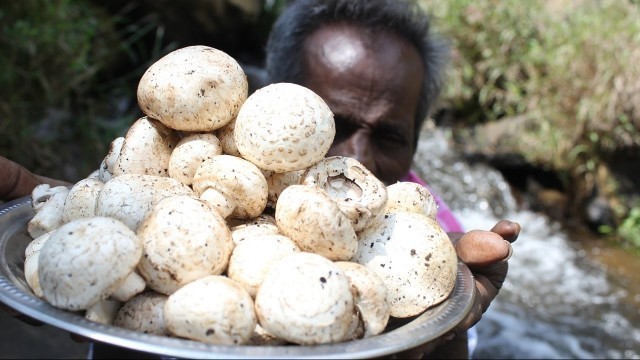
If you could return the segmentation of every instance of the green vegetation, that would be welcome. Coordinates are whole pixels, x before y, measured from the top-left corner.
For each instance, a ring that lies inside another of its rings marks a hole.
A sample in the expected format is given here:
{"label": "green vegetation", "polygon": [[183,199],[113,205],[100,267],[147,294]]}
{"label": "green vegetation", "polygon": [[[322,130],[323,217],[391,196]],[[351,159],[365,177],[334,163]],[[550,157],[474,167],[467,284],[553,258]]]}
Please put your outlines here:
{"label": "green vegetation", "polygon": [[567,189],[574,188],[587,195],[596,187],[607,197],[620,225],[616,233],[625,241],[640,246],[637,209],[632,206],[634,198],[620,198],[619,187],[605,161],[615,152],[640,150],[640,8],[637,1],[608,0],[556,1],[537,0],[527,1],[510,0],[494,1],[453,0],[440,2],[420,1],[421,5],[437,18],[436,29],[452,42],[453,53],[448,82],[442,106],[452,111],[458,126],[469,126],[497,120],[523,119],[519,134],[500,143],[525,158],[528,163],[554,171],[564,180]]}
{"label": "green vegetation", "polygon": [[126,101],[135,100],[135,84],[132,79],[138,78],[151,58],[158,55],[147,50],[147,46],[140,46],[142,36],[157,30],[153,18],[146,23],[122,25],[119,18],[108,15],[87,1],[56,0],[52,1],[26,0],[6,3],[0,10],[1,31],[0,38],[0,104],[0,154],[15,160],[35,172],[71,181],[78,180],[97,168],[111,140],[127,128],[136,116],[131,110],[123,110]]}

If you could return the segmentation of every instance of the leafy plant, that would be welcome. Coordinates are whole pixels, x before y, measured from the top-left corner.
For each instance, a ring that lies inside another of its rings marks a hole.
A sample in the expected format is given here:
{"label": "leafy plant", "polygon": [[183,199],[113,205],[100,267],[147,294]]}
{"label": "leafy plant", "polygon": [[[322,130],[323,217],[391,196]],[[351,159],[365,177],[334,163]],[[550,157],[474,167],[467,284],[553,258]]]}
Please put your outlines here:
{"label": "leafy plant", "polygon": [[[598,173],[606,170],[606,159],[616,151],[640,148],[640,11],[637,1],[587,0],[573,2],[504,0],[494,1],[453,0],[444,2],[419,1],[421,5],[434,16],[437,31],[451,41],[453,51],[447,86],[442,98],[441,106],[451,112],[460,127],[507,119],[520,126],[520,130],[501,142],[533,165],[549,167],[565,179],[567,188],[578,188],[587,195],[596,186],[607,191],[604,195],[617,202],[616,186]],[[618,220],[627,222],[630,207],[625,204]],[[629,236],[620,225],[620,237]]]}
{"label": "leafy plant", "polygon": [[75,181],[96,169],[110,141],[122,132],[137,116],[135,106],[130,105],[135,99],[135,85],[132,81],[140,76],[147,62],[160,55],[160,47],[148,48],[140,39],[147,34],[161,38],[153,18],[146,19],[146,23],[129,23],[120,16],[112,16],[88,1],[55,0],[51,1],[24,0],[6,3],[0,11],[1,28],[0,45],[0,112],[0,153],[24,165],[32,171],[52,177]]}

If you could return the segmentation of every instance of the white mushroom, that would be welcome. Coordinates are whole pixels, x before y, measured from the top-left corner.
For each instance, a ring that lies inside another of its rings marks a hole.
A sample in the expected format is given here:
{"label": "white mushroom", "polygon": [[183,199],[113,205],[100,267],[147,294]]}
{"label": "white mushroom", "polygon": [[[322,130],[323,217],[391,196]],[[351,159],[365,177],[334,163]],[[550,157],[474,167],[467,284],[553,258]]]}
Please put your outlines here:
{"label": "white mushroom", "polygon": [[25,280],[27,284],[32,291],[37,297],[42,298],[43,294],[39,279],[39,251],[37,251],[32,253],[25,258],[23,267]]}
{"label": "white mushroom", "polygon": [[282,192],[277,202],[275,216],[278,227],[283,235],[287,236],[291,239],[304,251],[316,253],[335,261],[340,260],[350,260],[355,253],[358,246],[357,238],[351,222],[324,190],[316,187],[301,185],[291,185]]}
{"label": "white mushroom", "polygon": [[249,340],[248,345],[259,346],[277,346],[286,345],[287,341],[279,338],[268,332],[259,324],[257,324],[255,329]]}
{"label": "white mushroom", "polygon": [[169,177],[168,170],[171,153],[180,139],[176,131],[165,126],[156,120],[146,117],[142,117],[135,122],[128,130],[126,134],[119,154],[114,165],[112,175],[115,177],[125,174],[140,174]]}
{"label": "white mushroom", "polygon": [[252,219],[228,219],[227,222],[231,230],[231,234],[234,244],[236,245],[248,238],[261,235],[276,235],[280,233],[276,223],[275,217],[265,213],[263,213]]}
{"label": "white mushroom", "polygon": [[412,182],[398,182],[386,187],[388,199],[383,213],[402,212],[408,212],[421,213],[436,221],[438,207],[432,194],[427,188],[419,184]]}
{"label": "white mushroom", "polygon": [[98,196],[95,212],[97,216],[105,216],[114,218],[121,221],[135,231],[144,217],[148,210],[160,200],[165,197],[173,195],[188,195],[197,197],[189,187],[172,178],[149,175],[135,174],[127,174],[116,177],[104,184]]}
{"label": "white mushroom", "polygon": [[99,182],[103,182],[104,181],[100,180],[100,173],[99,169],[97,169],[90,173],[85,179],[95,179],[101,181]]}
{"label": "white mushroom", "polygon": [[25,249],[25,257],[28,257],[33,254],[39,252],[42,247],[44,244],[55,230],[53,230],[43,234],[29,242],[29,243]]}
{"label": "white mushroom", "polygon": [[338,265],[320,255],[303,252],[296,252],[281,259],[272,265],[258,291],[255,302],[256,311],[260,325],[268,332],[279,338],[298,344],[309,345],[340,342],[348,339],[353,316],[355,309],[348,279]]}
{"label": "white mushroom", "polygon": [[336,263],[343,271],[348,278],[351,285],[354,298],[355,305],[358,310],[358,319],[364,323],[364,332],[363,337],[365,338],[382,333],[386,327],[390,316],[390,306],[387,300],[387,290],[386,286],[380,277],[372,270],[365,266],[354,262],[349,262],[341,261]]}
{"label": "white mushroom", "polygon": [[384,282],[388,290],[388,301],[391,306],[391,316],[401,318],[417,315],[446,299],[455,285],[457,270],[457,256],[449,237],[436,221],[422,214],[398,212],[379,217],[380,221],[371,225],[360,233],[358,250],[352,261],[365,265],[376,273]]}
{"label": "white mushroom", "polygon": [[52,187],[48,184],[40,184],[35,187],[32,191],[31,196],[31,202],[33,210],[37,213],[44,205],[54,194],[59,192],[68,193],[69,188],[65,186],[58,186]]}
{"label": "white mushroom", "polygon": [[136,331],[143,333],[158,335],[169,335],[164,323],[164,307],[168,296],[151,291],[140,294],[123,304],[118,311],[113,321],[113,325]]}
{"label": "white mushroom", "polygon": [[[27,230],[30,236],[34,239],[48,232],[56,229],[63,224],[63,209],[66,197],[69,192],[69,188],[61,186],[52,189],[46,188],[50,190],[46,195],[38,196],[37,200],[32,194],[32,203],[36,204],[34,209],[37,209],[35,215],[31,218],[27,224]],[[39,194],[42,189],[38,185],[38,190],[34,189],[33,193]]]}
{"label": "white mushroom", "polygon": [[30,242],[25,249],[25,259],[23,267],[25,280],[30,288],[36,296],[42,298],[43,296],[42,290],[39,283],[38,269],[39,257],[39,253],[42,247],[46,242],[55,230],[52,230],[38,237]]}
{"label": "white mushroom", "polygon": [[236,245],[231,255],[227,272],[227,276],[242,285],[248,290],[252,297],[255,297],[257,290],[261,285],[266,273],[273,263],[283,257],[299,250],[298,246],[290,239],[282,235],[259,235],[261,236],[250,237]]}
{"label": "white mushroom", "polygon": [[151,209],[138,229],[138,234],[144,246],[144,254],[138,266],[139,273],[146,281],[148,286],[155,291],[168,295],[190,282],[208,275],[215,275],[222,274],[227,267],[233,246],[230,232],[223,218],[205,202],[183,195],[177,195],[162,199]]}
{"label": "white mushroom", "polygon": [[242,104],[248,96],[248,82],[243,70],[234,59],[222,51],[206,46],[189,46],[174,51],[158,60],[148,68],[141,78],[137,90],[138,104],[145,114],[176,130],[205,132],[216,130],[235,118]]}
{"label": "white mushroom", "polygon": [[302,183],[319,187],[324,189],[330,197],[334,199],[340,208],[353,223],[354,229],[357,232],[365,228],[369,221],[382,211],[387,201],[387,194],[384,184],[378,179],[358,161],[353,158],[341,156],[334,156],[323,159],[307,169],[303,176]]}
{"label": "white mushroom", "polygon": [[263,170],[268,186],[268,206],[274,208],[280,195],[288,186],[301,184],[304,170],[291,171],[287,172],[279,173],[276,172]]}
{"label": "white mushroom", "polygon": [[120,286],[115,289],[110,295],[111,299],[121,302],[125,302],[144,291],[146,287],[146,283],[144,278],[143,278],[134,270],[127,276]]}
{"label": "white mushroom", "polygon": [[168,297],[164,307],[164,318],[165,324],[170,333],[177,336],[213,344],[228,345],[244,344],[248,342],[257,324],[253,301],[246,289],[229,278],[218,275],[212,275],[194,281],[184,286]]}
{"label": "white mushroom", "polygon": [[111,325],[122,303],[116,300],[106,299],[100,301],[86,309],[85,314],[85,318],[91,321],[107,325]]}
{"label": "white mushroom", "polygon": [[241,157],[241,155],[237,148],[234,138],[235,124],[235,118],[221,128],[216,131],[216,134],[220,142],[221,147],[224,154],[232,155],[237,157]]}
{"label": "white mushroom", "polygon": [[254,218],[263,212],[266,206],[268,190],[266,180],[260,169],[247,160],[229,155],[218,155],[202,163],[197,169],[193,179],[193,189],[200,198],[214,207],[225,218],[229,216],[241,218]]}
{"label": "white mushroom", "polygon": [[323,100],[311,90],[299,85],[288,83],[277,83],[262,88],[250,95],[242,106],[236,119],[234,137],[237,148],[244,158],[252,162],[262,169],[278,172],[284,172],[304,169],[322,159],[328,151],[335,135],[335,124],[332,112]]}
{"label": "white mushroom", "polygon": [[87,178],[79,181],[71,188],[67,196],[63,207],[62,220],[65,223],[78,218],[95,216],[95,211],[98,195],[104,183],[98,179],[94,178]]}
{"label": "white mushroom", "polygon": [[124,141],[124,137],[120,136],[113,140],[110,145],[109,150],[107,154],[101,163],[99,170],[98,178],[104,183],[112,179],[113,175],[113,171],[123,145]]}
{"label": "white mushroom", "polygon": [[41,248],[39,259],[39,281],[45,298],[52,306],[69,310],[84,310],[105,299],[117,288],[134,269],[142,255],[142,246],[135,233],[120,221],[105,217],[79,218],[63,225],[54,232]]}
{"label": "white mushroom", "polygon": [[191,185],[197,168],[206,160],[210,159],[215,156],[222,154],[222,148],[219,140],[213,133],[194,133],[186,136],[181,139],[173,150],[170,158],[168,171],[170,177],[177,179],[186,185]]}

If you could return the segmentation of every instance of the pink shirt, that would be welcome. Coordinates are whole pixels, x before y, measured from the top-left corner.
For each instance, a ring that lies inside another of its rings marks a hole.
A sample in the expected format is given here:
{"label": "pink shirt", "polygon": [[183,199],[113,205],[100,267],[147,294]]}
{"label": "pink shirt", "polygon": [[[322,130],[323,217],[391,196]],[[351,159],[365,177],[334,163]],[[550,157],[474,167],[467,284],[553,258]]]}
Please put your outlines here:
{"label": "pink shirt", "polygon": [[426,187],[430,191],[433,196],[435,201],[438,206],[437,219],[443,229],[447,232],[464,232],[463,228],[453,213],[445,202],[435,193],[431,187],[427,185],[425,181],[420,178],[415,172],[409,170],[409,173],[401,180],[404,181],[417,183]]}

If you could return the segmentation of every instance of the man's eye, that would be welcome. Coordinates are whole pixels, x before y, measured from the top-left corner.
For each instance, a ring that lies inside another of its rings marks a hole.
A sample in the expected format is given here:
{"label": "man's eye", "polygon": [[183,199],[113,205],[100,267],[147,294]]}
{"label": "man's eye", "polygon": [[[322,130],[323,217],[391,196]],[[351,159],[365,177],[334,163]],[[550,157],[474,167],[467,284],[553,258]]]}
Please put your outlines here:
{"label": "man's eye", "polygon": [[344,119],[340,117],[335,117],[335,121],[336,133],[334,141],[340,141],[348,138],[352,135],[355,130],[354,126]]}
{"label": "man's eye", "polygon": [[398,147],[403,146],[407,144],[406,138],[402,135],[396,132],[389,131],[383,131],[377,132],[375,137],[380,144],[385,146],[394,147]]}

